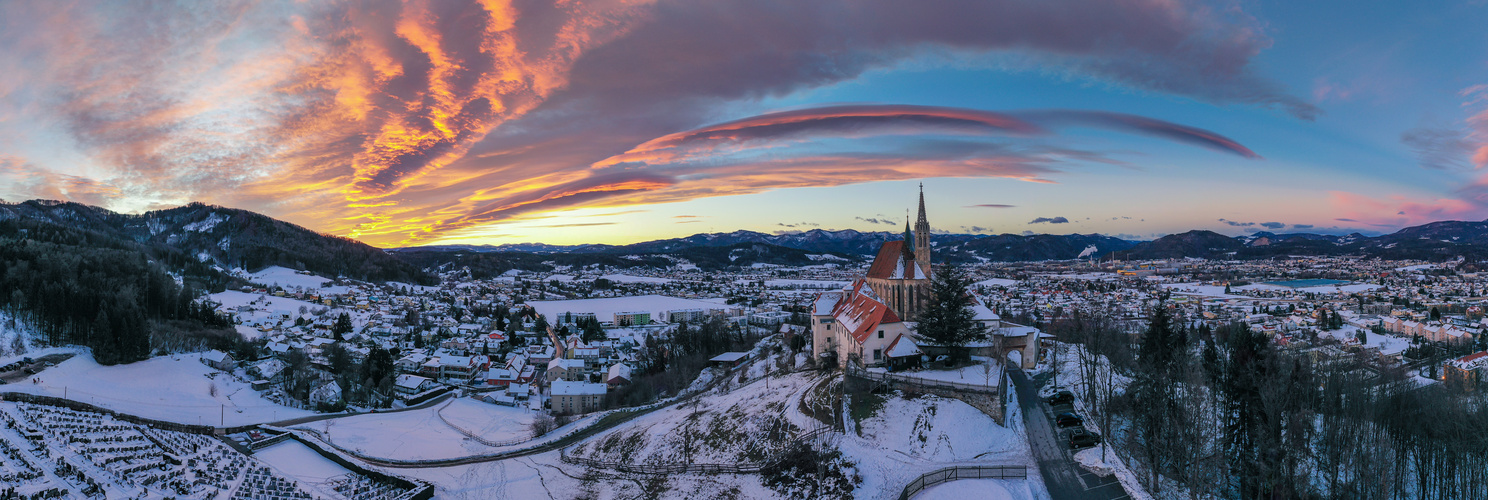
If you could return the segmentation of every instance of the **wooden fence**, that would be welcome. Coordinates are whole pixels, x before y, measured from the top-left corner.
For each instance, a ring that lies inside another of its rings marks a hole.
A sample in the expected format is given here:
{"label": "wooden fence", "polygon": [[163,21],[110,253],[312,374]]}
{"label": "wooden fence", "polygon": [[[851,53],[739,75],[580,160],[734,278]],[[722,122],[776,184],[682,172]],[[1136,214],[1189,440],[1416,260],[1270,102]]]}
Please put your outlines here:
{"label": "wooden fence", "polygon": [[898,500],[908,500],[921,491],[929,487],[950,481],[961,479],[1027,479],[1027,466],[958,466],[940,469],[927,473],[918,477],[903,488]]}

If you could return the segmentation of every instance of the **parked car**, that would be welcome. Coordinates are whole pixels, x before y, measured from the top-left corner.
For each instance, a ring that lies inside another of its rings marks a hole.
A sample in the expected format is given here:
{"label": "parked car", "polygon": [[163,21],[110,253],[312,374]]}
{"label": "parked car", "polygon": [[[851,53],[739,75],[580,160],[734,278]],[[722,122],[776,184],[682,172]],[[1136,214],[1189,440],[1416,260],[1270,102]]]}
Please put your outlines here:
{"label": "parked car", "polygon": [[1071,433],[1068,438],[1068,442],[1071,449],[1077,449],[1095,446],[1101,443],[1101,436],[1083,429],[1079,429]]}
{"label": "parked car", "polygon": [[1068,391],[1060,391],[1055,394],[1047,398],[1046,401],[1051,405],[1070,404],[1073,402],[1074,398],[1073,394]]}
{"label": "parked car", "polygon": [[1078,427],[1083,425],[1083,419],[1074,413],[1059,413],[1055,419],[1056,425],[1061,428],[1074,427]]}

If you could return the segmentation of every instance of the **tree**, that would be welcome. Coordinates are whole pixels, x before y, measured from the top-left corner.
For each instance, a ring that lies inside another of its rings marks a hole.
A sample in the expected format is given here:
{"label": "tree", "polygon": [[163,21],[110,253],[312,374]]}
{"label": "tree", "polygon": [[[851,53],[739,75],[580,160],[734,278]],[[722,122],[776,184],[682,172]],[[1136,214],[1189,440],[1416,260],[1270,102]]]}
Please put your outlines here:
{"label": "tree", "polygon": [[1441,312],[1437,307],[1433,306],[1430,310],[1430,319],[1433,321],[1440,321],[1442,316]]}
{"label": "tree", "polygon": [[339,342],[343,340],[345,334],[352,332],[354,328],[349,313],[342,312],[337,318],[332,327],[332,332],[335,340]]}
{"label": "tree", "polygon": [[973,281],[961,268],[951,265],[944,265],[936,272],[931,284],[931,301],[917,319],[916,338],[923,342],[948,348],[960,359],[966,359],[969,355],[966,345],[973,342],[985,340],[988,335],[986,327],[974,321],[973,299],[968,290]]}
{"label": "tree", "polygon": [[586,343],[600,342],[609,339],[597,319],[590,317],[580,319],[578,323],[582,331],[581,339]]}

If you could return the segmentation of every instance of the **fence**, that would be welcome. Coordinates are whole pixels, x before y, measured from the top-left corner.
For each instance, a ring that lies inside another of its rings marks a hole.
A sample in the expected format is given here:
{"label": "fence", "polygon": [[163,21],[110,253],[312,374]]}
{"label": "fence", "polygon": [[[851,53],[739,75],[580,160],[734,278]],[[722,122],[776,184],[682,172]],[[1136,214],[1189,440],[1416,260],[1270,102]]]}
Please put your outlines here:
{"label": "fence", "polygon": [[534,437],[520,437],[504,441],[490,441],[455,424],[446,418],[443,414],[443,410],[450,405],[454,401],[453,400],[436,410],[436,415],[447,425],[461,434],[486,446],[493,447],[504,447],[517,445],[535,439]]}
{"label": "fence", "polygon": [[925,474],[918,477],[903,488],[898,500],[908,500],[923,489],[946,482],[961,479],[1027,479],[1027,466],[960,466],[940,469]]}
{"label": "fence", "polygon": [[[905,384],[934,389],[939,389],[964,392],[979,392],[993,394],[1000,394],[999,386],[994,385],[954,382],[944,380],[912,376],[898,373],[873,372],[849,363],[846,372],[850,376],[861,379],[889,384]],[[996,377],[1003,378],[1000,370]]]}
{"label": "fence", "polygon": [[240,433],[256,428],[257,424],[232,427],[217,427],[202,425],[195,425],[149,419],[119,412],[90,404],[57,397],[8,392],[0,394],[0,400],[18,402],[22,402],[67,408],[72,410],[106,414],[118,420],[134,424],[144,425],[164,430],[203,435],[220,435]]}

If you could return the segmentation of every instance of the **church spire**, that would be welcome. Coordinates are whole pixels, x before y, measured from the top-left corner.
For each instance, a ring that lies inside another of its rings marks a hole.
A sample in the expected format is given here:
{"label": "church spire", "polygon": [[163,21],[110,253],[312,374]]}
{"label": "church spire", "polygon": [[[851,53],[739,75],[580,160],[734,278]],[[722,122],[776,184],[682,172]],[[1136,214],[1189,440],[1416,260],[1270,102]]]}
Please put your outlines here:
{"label": "church spire", "polygon": [[914,227],[913,236],[914,252],[916,260],[924,272],[928,276],[931,270],[931,246],[930,242],[931,232],[926,213],[923,186],[921,182],[919,196],[918,217]]}

